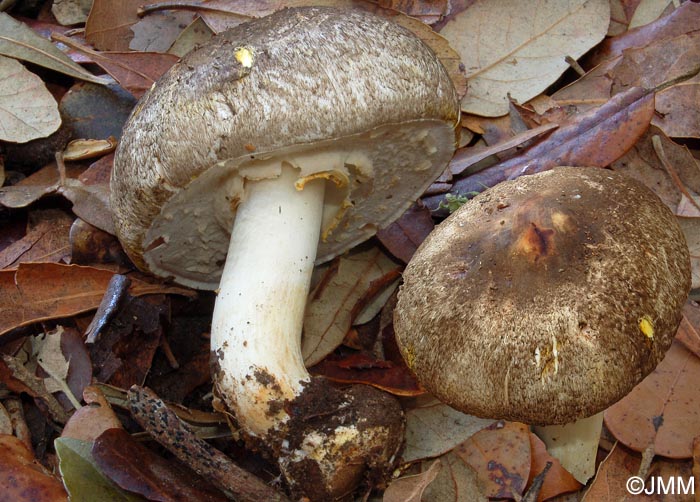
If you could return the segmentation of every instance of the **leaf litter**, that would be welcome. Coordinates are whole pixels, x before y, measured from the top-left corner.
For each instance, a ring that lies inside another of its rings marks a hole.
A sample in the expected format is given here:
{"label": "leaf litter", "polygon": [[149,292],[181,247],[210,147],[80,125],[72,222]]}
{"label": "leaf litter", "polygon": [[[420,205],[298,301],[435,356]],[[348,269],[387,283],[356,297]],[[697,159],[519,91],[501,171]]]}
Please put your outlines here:
{"label": "leaf litter", "polygon": [[[323,270],[306,323],[307,351],[317,371],[341,382],[362,382],[402,395],[408,429],[399,478],[384,492],[384,500],[485,500],[491,495],[532,501],[588,492],[586,500],[624,500],[624,480],[634,474],[690,476],[700,457],[694,402],[700,398],[692,385],[700,351],[698,306],[690,301],[671,353],[651,376],[606,414],[607,436],[601,437],[599,475],[586,487],[578,487],[525,426],[463,415],[425,395],[396,357],[391,320],[391,297],[402,267],[447,211],[440,208],[448,195],[455,206],[496,182],[563,163],[621,170],[651,187],[678,216],[693,257],[693,286],[700,285],[700,245],[697,93],[698,3],[574,1],[530,13],[506,0],[453,2],[328,0],[324,4],[368,9],[396,20],[422,37],[443,60],[462,98],[464,140],[450,167],[417,204],[372,243]],[[39,106],[51,125],[29,137],[29,113],[0,138],[1,177],[9,181],[0,191],[0,337],[4,346],[0,377],[8,392],[0,394],[7,442],[54,444],[54,448],[37,450],[38,461],[13,444],[0,466],[0,477],[19,462],[32,469],[23,483],[56,488],[54,498],[88,499],[108,493],[111,500],[168,499],[187,492],[181,483],[182,471],[159,453],[132,442],[124,427],[128,413],[170,449],[174,435],[184,432],[191,441],[184,463],[198,471],[197,450],[224,462],[233,457],[269,487],[276,476],[264,459],[242,449],[225,425],[228,417],[214,411],[208,376],[208,334],[213,296],[159,283],[134,272],[114,237],[107,197],[111,164],[109,136],[117,137],[135,96],[140,96],[185,52],[224,28],[302,1],[255,1],[165,2],[153,10],[139,10],[142,3],[94,0],[85,24],[85,40],[69,35],[50,18],[18,18],[13,11],[0,14],[0,54],[15,69],[19,60],[36,65],[17,74],[36,83],[49,104]],[[131,384],[151,385],[180,404],[167,407],[205,437],[226,437],[225,452],[213,452],[177,426],[155,431],[143,419],[165,415],[158,396]],[[42,142],[59,126],[70,139],[87,141],[49,148],[52,156],[28,169],[9,154],[9,141]],[[71,86],[71,79],[106,82],[75,62],[98,64],[115,79],[97,105],[97,94],[86,84]],[[85,16],[84,2],[49,2],[62,23]],[[242,488],[225,472],[204,472],[225,491]],[[121,455],[116,445],[129,444],[134,457],[147,458],[148,470]],[[39,100],[23,95],[8,106],[0,91],[0,111]],[[31,422],[17,415],[18,396],[24,395]],[[111,290],[110,280],[128,276],[132,286]],[[58,454],[60,477],[50,475],[51,460],[51,450]],[[54,152],[70,155],[52,164]],[[163,475],[169,480],[164,488],[154,482]],[[63,436],[50,432],[64,423]],[[98,159],[91,169],[83,159]],[[582,77],[569,68],[582,67]]]}

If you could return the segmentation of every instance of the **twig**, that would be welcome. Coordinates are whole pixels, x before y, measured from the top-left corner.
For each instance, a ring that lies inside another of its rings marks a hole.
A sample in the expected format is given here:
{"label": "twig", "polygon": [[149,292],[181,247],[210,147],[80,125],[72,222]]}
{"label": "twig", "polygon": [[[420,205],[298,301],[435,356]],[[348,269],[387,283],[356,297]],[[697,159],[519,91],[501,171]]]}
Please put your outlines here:
{"label": "twig", "polygon": [[15,436],[22,441],[29,451],[34,451],[31,439],[31,432],[27,424],[24,416],[24,412],[21,400],[19,398],[9,397],[3,402],[6,409],[10,416],[14,433]]}
{"label": "twig", "polygon": [[137,11],[137,16],[142,17],[149,13],[164,10],[190,10],[206,12],[211,12],[245,18],[250,18],[250,16],[245,15],[206,5],[202,5],[201,1],[176,0],[144,5],[139,7]]}
{"label": "twig", "polygon": [[103,330],[118,311],[124,299],[128,293],[128,289],[131,284],[131,280],[126,275],[115,274],[110,280],[108,286],[97,310],[92,320],[85,333],[86,337],[85,343],[92,344],[96,342]]}
{"label": "twig", "polygon": [[159,443],[199,474],[209,478],[215,485],[241,502],[255,502],[266,501],[289,502],[288,498],[271,487],[255,476],[240,467],[224,454],[196,436],[165,404],[153,391],[139,386],[132,386],[128,393],[129,408],[135,420]]}
{"label": "twig", "polygon": [[165,333],[161,335],[160,346],[169,364],[172,369],[179,369],[180,365],[172,350],[167,337]]}
{"label": "twig", "polygon": [[586,72],[585,71],[576,60],[572,57],[567,55],[565,58],[565,60],[570,66],[579,76],[583,76]]}

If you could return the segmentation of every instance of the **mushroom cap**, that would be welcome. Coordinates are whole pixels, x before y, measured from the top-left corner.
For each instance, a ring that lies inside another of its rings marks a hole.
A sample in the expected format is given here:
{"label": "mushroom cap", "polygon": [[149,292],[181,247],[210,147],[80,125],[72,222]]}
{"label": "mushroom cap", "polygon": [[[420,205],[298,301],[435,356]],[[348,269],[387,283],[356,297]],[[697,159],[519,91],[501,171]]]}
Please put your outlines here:
{"label": "mushroom cap", "polygon": [[394,315],[395,334],[405,360],[423,386],[452,407],[473,415],[543,425],[568,423],[595,414],[623,397],[661,362],[681,321],[681,310],[691,286],[688,245],[672,213],[655,194],[639,182],[615,172],[594,168],[559,167],[550,171],[505,182],[481,194],[457,210],[429,235],[407,266]]}
{"label": "mushroom cap", "polygon": [[431,50],[409,30],[367,12],[323,7],[309,7],[283,10],[232,28],[191,52],[169,70],[140,101],[127,122],[115,158],[111,182],[114,218],[119,238],[134,263],[142,269],[192,287],[214,290],[218,285],[236,209],[244,195],[246,181],[278,176],[283,162],[299,169],[298,188],[314,177],[328,180],[317,262],[323,262],[365,240],[400,216],[443,170],[454,152],[460,104],[448,73]]}

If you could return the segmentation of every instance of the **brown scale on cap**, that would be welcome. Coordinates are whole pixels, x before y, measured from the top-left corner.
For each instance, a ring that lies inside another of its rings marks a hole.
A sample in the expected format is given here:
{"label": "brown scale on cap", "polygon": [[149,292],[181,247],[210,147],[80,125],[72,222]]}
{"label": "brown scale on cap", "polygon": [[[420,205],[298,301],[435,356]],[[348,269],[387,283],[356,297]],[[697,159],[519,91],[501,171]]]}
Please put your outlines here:
{"label": "brown scale on cap", "polygon": [[558,168],[548,172],[500,184],[464,205],[429,235],[406,269],[395,315],[396,334],[406,360],[424,386],[448,404],[467,413],[543,425],[568,423],[597,413],[621,398],[657,365],[669,347],[681,318],[681,309],[690,288],[689,254],[685,240],[672,214],[652,192],[638,182],[611,171],[592,168]]}

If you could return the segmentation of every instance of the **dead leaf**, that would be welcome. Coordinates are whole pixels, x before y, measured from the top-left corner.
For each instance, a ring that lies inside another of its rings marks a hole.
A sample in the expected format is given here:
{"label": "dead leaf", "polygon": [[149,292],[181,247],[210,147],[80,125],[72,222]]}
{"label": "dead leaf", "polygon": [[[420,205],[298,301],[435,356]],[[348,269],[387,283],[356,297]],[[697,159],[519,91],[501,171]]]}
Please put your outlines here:
{"label": "dead leaf", "polygon": [[493,424],[494,420],[480,418],[462,413],[440,402],[432,396],[427,395],[418,398],[416,404],[408,409],[406,413],[406,444],[403,454],[403,462],[412,462],[416,460],[438,456],[454,448],[477,432]]}
{"label": "dead leaf", "polygon": [[650,23],[661,17],[672,2],[672,0],[641,0],[634,13],[628,27],[630,29],[636,28]]}
{"label": "dead leaf", "polygon": [[283,502],[288,499],[254,475],[242,469],[229,457],[196,436],[189,427],[182,423],[157,395],[148,389],[133,386],[128,393],[128,405],[133,417],[151,436],[180,460],[197,472],[207,477],[212,484],[242,501],[257,501],[266,500]]}
{"label": "dead leaf", "polygon": [[67,495],[61,482],[40,464],[20,440],[13,436],[7,435],[0,435],[0,488],[2,492],[1,499],[16,502],[52,502],[67,501]]}
{"label": "dead leaf", "polygon": [[383,502],[421,502],[424,490],[434,481],[441,469],[442,465],[439,459],[432,462],[429,468],[422,473],[415,475],[406,476],[393,480],[388,486],[383,495]]}
{"label": "dead leaf", "polygon": [[[20,143],[24,143],[37,138],[47,137],[59,128],[61,121],[57,103],[40,78],[27,70],[23,65],[11,58],[0,56],[0,141],[8,141]],[[3,39],[0,34],[0,44]]]}
{"label": "dead leaf", "polygon": [[493,425],[476,433],[466,441],[458,446],[455,451],[471,468],[475,470],[486,495],[492,497],[513,498],[524,493],[530,470],[531,460],[529,432],[529,428],[523,424],[510,422],[498,422]]}
{"label": "dead leaf", "polygon": [[208,502],[228,500],[223,494],[211,487],[207,481],[179,463],[161,457],[135,439],[120,427],[106,430],[96,439],[92,448],[92,456],[103,473],[124,490],[142,495],[149,500],[167,502],[175,500],[186,500]]}
{"label": "dead leaf", "polygon": [[322,375],[331,380],[344,383],[360,383],[370,385],[395,395],[408,396],[415,396],[425,393],[411,373],[403,366],[396,365],[390,361],[375,358],[364,352],[356,352],[344,357],[332,354],[324,358],[321,362],[310,368],[311,374]]}
{"label": "dead leaf", "polygon": [[[17,183],[13,185],[0,188],[0,205],[10,208],[23,208],[35,202],[45,195],[55,192],[59,182],[59,174],[55,163],[51,163]],[[66,173],[68,177],[78,176],[82,168],[69,166]]]}
{"label": "dead leaf", "polygon": [[[422,500],[426,502],[486,502],[490,500],[483,493],[475,472],[466,464],[462,458],[452,450],[440,457],[442,468],[433,482],[426,487]],[[423,462],[423,466],[431,464],[432,460]]]}
{"label": "dead leaf", "polygon": [[59,470],[64,484],[72,501],[87,501],[108,500],[112,502],[143,502],[143,498],[121,490],[102,473],[91,454],[93,443],[77,439],[60,437],[54,440],[54,446],[59,462]]}
{"label": "dead leaf", "polygon": [[435,226],[431,216],[430,212],[422,203],[418,202],[410,207],[402,216],[387,227],[379,230],[376,235],[379,240],[387,249],[391,254],[405,263],[409,261],[419,246]]}
{"label": "dead leaf", "polygon": [[552,465],[544,477],[544,481],[538,494],[537,501],[540,502],[564,493],[574,492],[580,490],[582,486],[570,473],[563,468],[559,460],[549,454],[543,441],[533,433],[530,433],[531,463],[530,474],[527,484],[528,488],[532,485],[533,481],[543,470],[549,461]]}
{"label": "dead leaf", "polygon": [[[61,318],[96,309],[99,305],[113,272],[97,268],[46,263],[21,263],[17,270],[0,271],[0,336],[17,327],[27,325],[44,320]],[[156,283],[149,283],[133,277],[130,294],[137,296],[146,294],[169,293],[191,295],[190,291],[183,288],[167,286]]]}
{"label": "dead leaf", "polygon": [[75,214],[92,225],[112,235],[116,234],[109,201],[109,185],[98,184],[88,185],[78,179],[66,178],[57,188],[57,192],[73,203],[72,209]]}
{"label": "dead leaf", "polygon": [[73,61],[49,41],[38,35],[27,26],[11,17],[7,13],[0,12],[0,54],[28,62],[80,79],[97,84],[106,84],[104,80],[91,74]]}
{"label": "dead leaf", "polygon": [[696,76],[684,82],[672,86],[658,93],[656,108],[659,115],[654,117],[653,123],[663,130],[668,136],[682,138],[700,138],[700,111],[696,106],[700,99],[700,76]]}
{"label": "dead leaf", "polygon": [[93,2],[92,0],[54,0],[51,7],[51,11],[61,25],[67,26],[85,23]]}
{"label": "dead leaf", "polygon": [[125,0],[118,2],[110,0],[94,0],[85,27],[85,36],[87,41],[99,50],[118,51],[129,51],[129,43],[133,37],[133,33],[130,28],[134,24],[139,21],[138,12],[139,6],[143,4],[143,0]]}
{"label": "dead leaf", "polygon": [[[531,174],[552,168],[558,165],[573,166],[606,166],[628,151],[646,130],[654,112],[654,94],[639,88],[634,88],[614,96],[605,104],[586,113],[575,115],[544,139],[536,143],[517,156],[459,180],[454,183],[451,193],[464,194],[479,192],[500,182],[526,174]],[[427,206],[433,210],[437,209],[444,196],[440,195],[422,198]]]}
{"label": "dead leaf", "polygon": [[110,84],[106,86],[98,86],[93,84],[80,82],[73,85],[61,100],[59,107],[63,117],[65,125],[73,131],[73,137],[81,138],[106,139],[111,136],[119,139],[124,125],[137,101],[132,94],[120,86],[110,78]]}
{"label": "dead leaf", "polygon": [[132,93],[136,98],[140,98],[145,92],[151,88],[154,82],[174,64],[178,61],[178,57],[171,54],[148,52],[98,52],[75,42],[69,38],[62,35],[55,35],[55,39],[90,56],[92,60],[106,71],[125,89]]}
{"label": "dead leaf", "polygon": [[208,41],[214,34],[214,32],[201,17],[198,17],[193,21],[179,34],[177,38],[170,47],[167,52],[176,56],[181,57],[196,47]]}
{"label": "dead leaf", "polygon": [[691,485],[692,481],[692,462],[674,462],[666,460],[656,460],[652,463],[647,475],[639,472],[641,459],[624,448],[623,444],[616,443],[612,450],[601,464],[596,475],[581,502],[633,502],[637,501],[658,502],[692,502],[696,499],[692,495]]}
{"label": "dead leaf", "polygon": [[114,318],[90,347],[90,355],[95,367],[95,377],[98,381],[125,388],[135,384],[142,385],[151,368],[155,351],[159,348],[163,331],[162,324],[169,316],[169,304],[163,296],[156,295],[143,298],[126,297],[122,302]]}
{"label": "dead leaf", "polygon": [[38,364],[48,376],[44,381],[44,385],[47,391],[51,393],[62,392],[68,399],[75,410],[80,409],[81,405],[67,382],[70,363],[62,351],[62,337],[64,333],[63,327],[59,326],[55,331],[31,337],[32,345],[32,355],[36,360]]}
{"label": "dead leaf", "polygon": [[193,22],[195,14],[189,11],[179,10],[163,10],[144,16],[130,28],[134,34],[134,36],[128,45],[131,50],[142,52],[165,53],[175,41],[183,30],[183,26],[186,26]]}
{"label": "dead leaf", "polygon": [[689,300],[686,304],[683,309],[684,314],[675,338],[680,342],[690,351],[700,358],[700,333],[698,330],[700,327],[700,309],[697,304]]}
{"label": "dead leaf", "polygon": [[105,155],[114,151],[117,144],[115,137],[110,137],[104,140],[86,139],[78,139],[70,141],[64,150],[63,155],[64,161],[70,161],[85,160]]}
{"label": "dead leaf", "polygon": [[[695,487],[698,487],[700,482],[700,435],[694,439],[693,446],[693,462],[692,473],[695,483]],[[696,492],[695,502],[698,502],[698,492]]]}
{"label": "dead leaf", "polygon": [[121,423],[105,398],[99,387],[90,386],[85,388],[83,396],[86,405],[75,412],[64,426],[61,437],[72,438],[92,442],[105,431],[109,429],[122,427]]}
{"label": "dead leaf", "polygon": [[311,366],[318,363],[339,346],[350,328],[354,319],[371,297],[379,293],[377,285],[389,286],[398,276],[399,266],[376,246],[368,249],[353,252],[338,259],[337,267],[331,267],[325,276],[310,294],[305,313],[302,346],[302,352],[306,366]]}
{"label": "dead leaf", "polygon": [[680,7],[667,16],[647,25],[630,30],[618,36],[607,39],[597,46],[589,59],[591,66],[597,65],[603,61],[612,59],[620,55],[626,50],[632,48],[645,47],[651,40],[657,42],[697,30],[700,19],[700,4],[693,2],[683,2]]}
{"label": "dead leaf", "polygon": [[636,451],[644,451],[647,445],[654,444],[655,454],[675,459],[692,458],[692,441],[700,429],[700,416],[696,404],[700,396],[696,383],[700,377],[700,359],[675,340],[673,345],[657,368],[638,385],[623,399],[606,410],[605,415],[605,424],[613,435],[622,443]]}
{"label": "dead leaf", "polygon": [[474,3],[449,21],[440,32],[459,53],[465,68],[468,81],[468,92],[461,102],[464,112],[487,116],[499,116],[508,113],[508,95],[521,104],[539,94],[556,80],[569,66],[564,57],[578,58],[603,39],[607,31],[610,18],[609,0],[573,0],[565,2],[551,2],[527,6],[516,0],[481,0]]}
{"label": "dead leaf", "polygon": [[627,482],[632,476],[636,476],[641,462],[640,458],[631,455],[617,442],[614,447],[600,465],[589,489],[584,496],[583,501],[590,502],[629,502],[640,499],[639,495],[631,495],[627,489]]}
{"label": "dead leaf", "polygon": [[69,231],[73,222],[73,218],[63,211],[55,209],[42,210],[30,213],[30,219],[26,235],[0,251],[0,269],[16,268],[20,262],[66,262],[70,256]]}
{"label": "dead leaf", "polygon": [[68,416],[64,409],[54,396],[46,389],[43,379],[37,377],[24,366],[23,361],[10,355],[3,355],[0,364],[0,379],[8,389],[18,393],[26,393],[31,396],[42,401],[45,405],[51,419],[61,424],[66,423]]}

